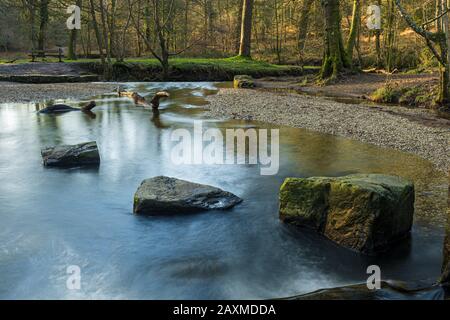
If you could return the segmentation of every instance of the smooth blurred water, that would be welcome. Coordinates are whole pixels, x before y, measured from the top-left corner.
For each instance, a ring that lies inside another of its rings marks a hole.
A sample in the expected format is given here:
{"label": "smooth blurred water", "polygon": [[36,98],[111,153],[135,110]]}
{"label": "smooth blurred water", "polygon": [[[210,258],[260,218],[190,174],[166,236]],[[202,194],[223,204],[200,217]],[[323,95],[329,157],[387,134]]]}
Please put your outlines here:
{"label": "smooth blurred water", "polygon": [[[247,127],[273,128],[269,125],[244,121],[222,121],[205,118],[205,95],[214,94],[221,84],[207,83],[128,83],[127,87],[150,96],[158,90],[169,90],[172,96],[162,103],[159,116],[133,104],[129,98],[118,98],[114,93],[96,98],[98,107],[94,109],[95,116],[74,112],[56,116],[35,114],[44,104],[0,104],[0,298],[63,299],[69,298],[179,299],[241,299],[282,297],[367,280],[366,269],[369,264],[380,264],[383,279],[434,282],[440,271],[447,178],[435,171],[430,163],[411,155],[300,129],[280,128],[280,170],[277,176],[260,176],[259,166],[245,165],[209,166],[205,165],[177,166],[170,161],[170,134],[174,128],[192,128],[194,120],[204,120],[204,127],[230,128]],[[284,178],[290,176],[339,175],[357,172],[370,172],[396,174],[415,180],[417,190],[415,223],[411,239],[396,246],[381,257],[366,257],[339,247],[315,234],[283,225],[278,219],[278,190]],[[244,202],[231,210],[170,217],[145,217],[132,215],[133,194],[142,180],[157,175],[166,175],[216,186],[232,192],[243,198]],[[101,153],[100,168],[70,169],[50,169],[42,167],[40,152],[41,147],[59,144],[73,144],[96,139]],[[81,290],[68,290],[66,267],[77,264],[81,269]],[[80,105],[86,101],[68,101],[72,105]]]}

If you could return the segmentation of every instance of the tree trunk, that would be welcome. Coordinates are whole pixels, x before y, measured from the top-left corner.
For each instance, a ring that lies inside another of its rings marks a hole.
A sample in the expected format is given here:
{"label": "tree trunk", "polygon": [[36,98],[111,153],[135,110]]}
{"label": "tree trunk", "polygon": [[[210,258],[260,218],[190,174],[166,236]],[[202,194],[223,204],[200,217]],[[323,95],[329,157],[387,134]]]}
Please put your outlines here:
{"label": "tree trunk", "polygon": [[309,15],[311,8],[312,4],[314,0],[304,0],[302,6],[300,10],[300,16],[298,26],[298,43],[297,47],[300,55],[301,55],[302,57],[305,46],[307,36],[309,19]]}
{"label": "tree trunk", "polygon": [[30,0],[27,2],[29,14],[30,32],[30,38],[33,51],[37,46],[36,40],[37,40],[35,23],[36,21],[36,0]]}
{"label": "tree trunk", "polygon": [[242,15],[241,34],[239,56],[251,58],[251,42],[252,20],[253,0],[244,0],[243,3]]}
{"label": "tree trunk", "polygon": [[242,14],[244,2],[244,0],[240,0],[239,4],[239,8],[237,12],[236,26],[235,45],[235,50],[236,54],[239,54],[240,46],[240,40],[242,25]]}
{"label": "tree trunk", "polygon": [[188,41],[189,23],[189,1],[191,0],[185,0],[185,4],[184,11],[185,9],[184,16],[184,28],[183,41],[184,47],[187,47],[188,45]]}
{"label": "tree trunk", "polygon": [[349,60],[349,64],[351,64],[353,55],[353,51],[359,31],[361,12],[361,4],[360,0],[354,0],[353,5],[352,20],[348,37],[346,45],[346,56],[347,56]]}
{"label": "tree trunk", "polygon": [[90,8],[92,23],[96,37],[100,57],[103,67],[105,67],[105,59],[103,51],[103,42],[98,24],[97,22],[95,10],[94,0],[90,0]]}
{"label": "tree trunk", "polygon": [[[169,75],[169,54],[168,43],[164,33],[163,27],[163,23],[161,22],[160,15],[160,9],[159,4],[160,6],[159,0],[154,0],[154,14],[153,18],[155,23],[155,30],[157,34],[160,48],[161,52],[160,62],[162,66],[163,72],[162,76],[163,80],[167,80]],[[170,19],[169,15],[166,19]],[[164,18],[164,15],[161,16]],[[168,21],[164,22],[165,23]]]}
{"label": "tree trunk", "polygon": [[325,44],[324,55],[320,77],[323,79],[334,79],[345,69],[350,67],[347,59],[342,37],[341,28],[341,18],[339,4],[339,0],[322,0],[322,5],[324,10],[325,20]]}
{"label": "tree trunk", "polygon": [[387,20],[387,24],[385,42],[385,67],[388,72],[392,72],[394,68],[394,55],[393,48],[394,50],[395,30],[394,26],[395,20],[395,7],[394,0],[388,0]]}
{"label": "tree trunk", "polygon": [[145,39],[146,47],[147,51],[150,51],[150,46],[152,32],[151,34],[151,21],[150,6],[150,2],[148,1],[147,0],[144,11],[145,21]]}
{"label": "tree trunk", "polygon": [[104,47],[106,51],[106,60],[108,65],[112,64],[111,63],[111,45],[110,38],[108,34],[108,29],[107,14],[106,9],[104,5],[104,0],[99,0],[100,6],[100,14],[102,26],[103,36],[103,41]]}
{"label": "tree trunk", "polygon": [[[449,101],[449,79],[450,75],[449,60],[449,37],[450,33],[449,24],[448,14],[444,14],[441,19],[441,27],[443,34],[443,39],[440,40],[440,45],[442,62],[440,75],[441,81],[441,87],[440,94],[438,100],[439,104],[447,104]],[[441,0],[441,13],[447,11],[447,0]]]}
{"label": "tree trunk", "polygon": [[44,50],[45,48],[46,36],[49,17],[48,8],[49,0],[41,0],[39,8],[40,24],[38,39],[38,50]]}

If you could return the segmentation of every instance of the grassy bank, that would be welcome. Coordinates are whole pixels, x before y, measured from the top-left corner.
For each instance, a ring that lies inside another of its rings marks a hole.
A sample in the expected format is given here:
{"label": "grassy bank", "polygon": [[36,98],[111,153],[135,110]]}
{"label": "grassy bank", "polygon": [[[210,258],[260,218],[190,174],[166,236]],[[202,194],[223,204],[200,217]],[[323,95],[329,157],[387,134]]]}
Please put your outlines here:
{"label": "grassy bank", "polygon": [[[304,67],[289,65],[277,65],[255,60],[236,57],[229,58],[211,59],[201,58],[175,58],[170,60],[170,72],[168,80],[179,81],[231,81],[235,75],[242,74],[247,74],[257,78],[269,76],[298,76],[308,73],[312,73],[317,71],[317,67]],[[156,81],[161,80],[162,67],[157,59],[151,59],[136,58],[134,59],[127,59],[123,62],[113,62],[112,71],[113,80],[126,81]],[[99,59],[79,59],[75,61],[66,59],[63,63],[73,63],[92,73],[103,74],[103,69]],[[3,64],[5,65],[22,64],[30,61],[25,59],[20,59],[11,64]],[[56,60],[49,58],[46,62],[56,62]]]}
{"label": "grassy bank", "polygon": [[[305,72],[312,72],[316,71],[313,67],[305,68],[297,66],[280,65],[276,65],[265,62],[235,57],[230,58],[218,59],[186,58],[175,58],[170,60],[170,65],[169,80],[178,81],[231,81],[235,75],[246,74],[257,78],[271,76],[299,76],[305,74]],[[128,59],[123,62],[115,62],[113,65],[113,79],[123,81],[156,81],[161,80],[162,69],[160,63],[155,59]],[[97,61],[94,66],[90,61],[91,67],[98,68],[90,71],[98,73],[102,73],[102,69],[98,69],[99,65]]]}

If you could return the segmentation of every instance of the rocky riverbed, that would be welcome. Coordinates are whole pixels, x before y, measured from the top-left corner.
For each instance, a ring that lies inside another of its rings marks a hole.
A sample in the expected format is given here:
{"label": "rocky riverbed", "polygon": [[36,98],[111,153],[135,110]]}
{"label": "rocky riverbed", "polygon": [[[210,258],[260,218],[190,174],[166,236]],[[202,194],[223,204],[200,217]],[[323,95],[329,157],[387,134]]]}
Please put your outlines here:
{"label": "rocky riverbed", "polygon": [[118,84],[110,83],[66,83],[44,84],[26,84],[11,82],[0,82],[0,103],[40,102],[44,100],[55,99],[79,99],[86,98],[105,93],[114,91]]}
{"label": "rocky riverbed", "polygon": [[444,172],[448,172],[450,165],[450,120],[439,118],[430,111],[421,109],[408,109],[403,107],[389,106],[376,106],[360,104],[347,104],[320,97],[284,92],[269,92],[260,90],[244,89],[221,89],[218,94],[207,97],[210,103],[208,106],[211,117],[229,118],[255,120],[289,126],[303,128],[350,138],[377,145],[416,154],[434,163],[438,169]]}

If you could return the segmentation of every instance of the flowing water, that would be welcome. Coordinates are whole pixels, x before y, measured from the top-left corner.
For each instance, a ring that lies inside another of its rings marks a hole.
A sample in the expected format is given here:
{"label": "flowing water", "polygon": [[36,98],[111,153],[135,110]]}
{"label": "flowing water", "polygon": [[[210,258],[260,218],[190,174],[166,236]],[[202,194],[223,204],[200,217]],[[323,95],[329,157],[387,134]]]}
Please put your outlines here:
{"label": "flowing water", "polygon": [[[128,83],[127,87],[149,95],[163,89],[171,92],[172,97],[162,103],[159,115],[135,105],[127,98],[119,98],[114,94],[95,97],[98,106],[92,114],[73,112],[57,116],[36,114],[36,110],[53,101],[37,104],[0,104],[0,298],[63,299],[67,298],[192,299],[240,299],[285,297],[324,288],[365,281],[367,265],[375,264],[381,267],[383,279],[393,279],[417,282],[434,283],[440,272],[447,182],[445,176],[435,171],[430,163],[415,156],[327,135],[291,128],[280,127],[280,170],[276,176],[261,176],[258,165],[174,165],[170,159],[171,146],[170,135],[174,128],[191,128],[194,120],[204,120],[204,128],[274,128],[267,124],[244,121],[225,121],[207,118],[205,96],[214,93],[225,84],[203,83]],[[395,246],[387,253],[378,257],[367,257],[339,247],[315,234],[283,225],[278,218],[278,190],[284,178],[289,176],[340,175],[358,172],[397,174],[415,180],[417,191],[415,222],[411,238]],[[133,195],[142,180],[157,175],[165,175],[217,186],[243,197],[244,202],[230,211],[216,211],[190,215],[163,217],[136,216],[132,214]],[[95,139],[99,146],[102,162],[98,168],[55,169],[43,168],[39,149],[49,145],[78,143]],[[81,290],[69,290],[66,285],[68,277],[67,266],[79,266],[81,273]],[[73,105],[80,105],[86,101],[68,101]]]}

